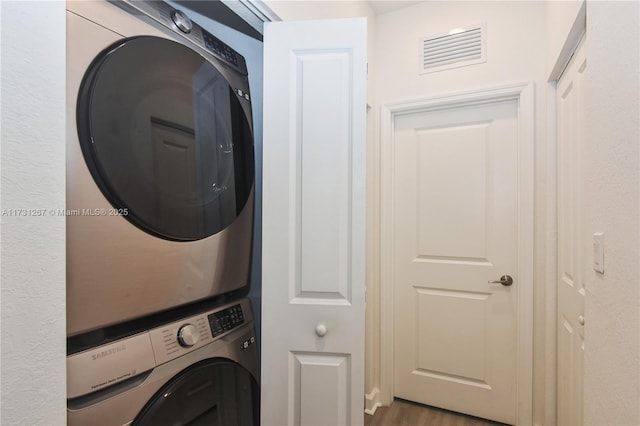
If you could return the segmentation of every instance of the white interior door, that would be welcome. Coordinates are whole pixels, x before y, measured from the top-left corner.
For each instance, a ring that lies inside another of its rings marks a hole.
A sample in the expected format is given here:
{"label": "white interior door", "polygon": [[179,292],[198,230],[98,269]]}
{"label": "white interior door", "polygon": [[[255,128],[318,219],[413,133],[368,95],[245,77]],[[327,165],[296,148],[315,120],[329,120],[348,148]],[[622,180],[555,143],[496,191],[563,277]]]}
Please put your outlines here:
{"label": "white interior door", "polygon": [[264,154],[263,223],[261,420],[263,425],[363,425],[364,372],[365,215],[366,19],[360,18],[330,21],[282,22],[265,24],[264,43]]}
{"label": "white interior door", "polygon": [[586,69],[586,51],[583,40],[557,85],[558,198],[558,267],[557,366],[557,406],[558,426],[582,425],[583,402],[583,386],[585,274],[583,268],[585,264],[582,189],[581,147],[584,111],[584,80]]}
{"label": "white interior door", "polygon": [[[519,282],[518,255],[518,100],[512,99],[436,109],[397,116],[394,121],[394,273],[394,396],[510,424],[517,422],[517,317]],[[507,275],[512,278],[514,284],[489,283]]]}

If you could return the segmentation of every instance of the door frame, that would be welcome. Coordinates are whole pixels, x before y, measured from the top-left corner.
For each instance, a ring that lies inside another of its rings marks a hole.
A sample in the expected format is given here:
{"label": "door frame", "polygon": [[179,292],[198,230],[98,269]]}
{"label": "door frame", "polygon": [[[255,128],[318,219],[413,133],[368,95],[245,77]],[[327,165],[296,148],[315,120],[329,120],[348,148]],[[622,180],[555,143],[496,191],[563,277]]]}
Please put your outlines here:
{"label": "door frame", "polygon": [[396,118],[404,115],[446,108],[481,104],[507,100],[516,100],[518,104],[517,122],[518,142],[517,152],[518,156],[518,244],[517,267],[518,280],[517,315],[517,368],[516,372],[517,412],[517,424],[532,424],[533,378],[533,276],[534,230],[534,82],[523,83],[434,96],[417,100],[403,101],[381,106],[380,127],[380,195],[382,200],[380,210],[380,398],[381,405],[389,405],[393,401],[394,389],[394,296],[393,265],[394,253],[393,246],[394,236],[393,215],[394,195],[393,167],[395,155],[394,123]]}

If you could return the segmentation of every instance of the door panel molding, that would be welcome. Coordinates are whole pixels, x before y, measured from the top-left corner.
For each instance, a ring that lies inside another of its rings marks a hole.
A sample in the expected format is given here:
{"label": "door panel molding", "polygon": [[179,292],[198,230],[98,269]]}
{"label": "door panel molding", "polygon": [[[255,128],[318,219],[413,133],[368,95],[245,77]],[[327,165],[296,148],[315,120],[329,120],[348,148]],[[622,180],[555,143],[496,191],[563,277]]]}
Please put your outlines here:
{"label": "door panel molding", "polygon": [[393,165],[395,161],[394,121],[403,115],[449,108],[493,103],[503,100],[518,100],[517,124],[518,128],[518,245],[517,265],[519,280],[518,292],[517,357],[517,424],[532,424],[533,372],[533,302],[534,168],[534,82],[521,83],[458,93],[445,94],[417,100],[402,101],[381,106],[380,128],[380,141],[381,199],[387,201],[381,203],[380,230],[381,241],[380,252],[380,277],[381,287],[380,322],[381,326],[380,347],[380,400],[383,405],[388,405],[393,401],[394,365],[394,300],[393,263],[394,219],[393,214],[394,196]]}

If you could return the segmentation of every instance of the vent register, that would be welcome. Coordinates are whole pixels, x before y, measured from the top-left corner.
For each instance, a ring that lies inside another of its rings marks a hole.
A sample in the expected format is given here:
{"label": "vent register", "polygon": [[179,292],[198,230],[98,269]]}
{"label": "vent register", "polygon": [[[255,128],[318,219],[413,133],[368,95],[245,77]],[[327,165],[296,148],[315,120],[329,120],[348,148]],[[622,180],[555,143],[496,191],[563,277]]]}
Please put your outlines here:
{"label": "vent register", "polygon": [[484,24],[454,30],[449,33],[427,36],[420,39],[420,73],[423,74],[480,63],[486,62],[486,28]]}

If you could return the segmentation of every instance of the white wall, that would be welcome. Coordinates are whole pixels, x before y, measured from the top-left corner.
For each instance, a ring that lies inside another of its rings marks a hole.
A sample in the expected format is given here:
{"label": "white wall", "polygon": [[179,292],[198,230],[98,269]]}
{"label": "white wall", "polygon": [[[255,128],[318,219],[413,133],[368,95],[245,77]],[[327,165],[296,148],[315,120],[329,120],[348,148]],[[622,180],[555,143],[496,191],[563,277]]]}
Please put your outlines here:
{"label": "white wall", "polygon": [[367,2],[350,0],[340,1],[314,0],[307,1],[291,0],[267,0],[263,2],[282,20],[288,21],[297,20],[322,19],[334,19],[351,17],[368,16],[370,8]]}
{"label": "white wall", "polygon": [[640,267],[639,239],[640,235],[639,177],[640,133],[639,127],[640,107],[640,6],[638,2],[611,2],[589,1],[587,5],[587,62],[585,110],[586,118],[584,167],[586,180],[584,189],[587,253],[591,253],[591,237],[594,232],[605,232],[605,272],[603,276],[592,271],[590,257],[585,269],[591,272],[586,276],[585,339],[584,421],[589,425],[640,425],[640,301],[639,297]]}
{"label": "white wall", "polygon": [[[554,415],[552,408],[544,405],[544,397],[555,394],[555,381],[543,373],[556,362],[553,353],[554,347],[550,347],[547,330],[552,319],[546,307],[546,297],[554,290],[547,281],[548,250],[553,251],[555,242],[547,236],[547,157],[548,153],[547,126],[547,98],[549,91],[547,81],[546,52],[547,42],[545,34],[546,14],[544,2],[511,2],[458,1],[454,2],[426,2],[377,17],[376,37],[376,98],[379,105],[449,93],[453,93],[520,82],[535,81],[536,125],[535,154],[535,220],[534,297],[534,422],[547,425]],[[440,33],[486,21],[487,29],[487,63],[422,75],[418,73],[419,39],[423,36]]]}
{"label": "white wall", "polygon": [[[65,217],[49,214],[50,209],[65,209],[65,2],[36,2],[2,1],[1,6],[1,127],[2,150],[1,165],[2,190],[1,243],[1,294],[2,356],[1,373],[1,424],[60,425],[66,424],[65,327]],[[44,209],[44,217],[10,217],[12,209]]]}

